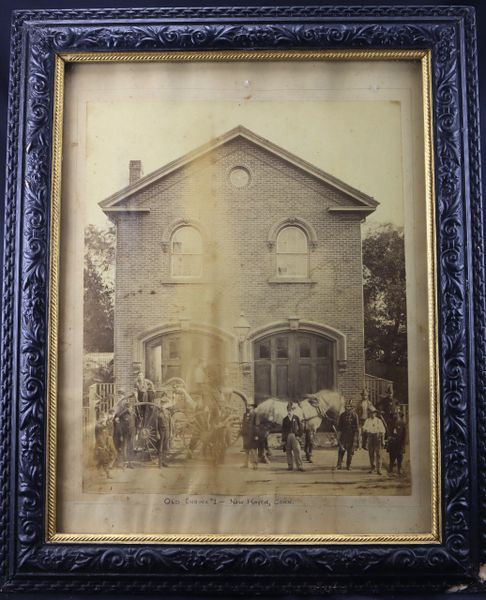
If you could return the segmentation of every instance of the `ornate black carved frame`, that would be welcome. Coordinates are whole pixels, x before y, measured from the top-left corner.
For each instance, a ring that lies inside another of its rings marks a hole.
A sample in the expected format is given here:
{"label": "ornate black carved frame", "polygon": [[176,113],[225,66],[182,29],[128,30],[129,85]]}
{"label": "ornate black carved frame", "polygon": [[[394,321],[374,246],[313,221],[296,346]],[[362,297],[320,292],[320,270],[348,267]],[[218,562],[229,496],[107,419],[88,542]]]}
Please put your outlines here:
{"label": "ornate black carved frame", "polygon": [[[475,22],[473,9],[462,7],[288,7],[245,7],[40,11],[17,12],[13,22],[9,118],[1,369],[0,573],[4,590],[181,592],[216,593],[317,593],[326,591],[437,590],[456,584],[475,582],[480,560],[480,539],[486,540],[486,466],[485,337],[483,241],[480,190]],[[442,443],[443,545],[405,546],[195,546],[65,545],[44,543],[45,459],[46,347],[48,288],[50,179],[54,56],[56,52],[200,49],[242,49],[329,48],[432,49],[435,138],[435,179],[437,196],[438,266]],[[477,483],[477,438],[480,442],[480,487]]]}

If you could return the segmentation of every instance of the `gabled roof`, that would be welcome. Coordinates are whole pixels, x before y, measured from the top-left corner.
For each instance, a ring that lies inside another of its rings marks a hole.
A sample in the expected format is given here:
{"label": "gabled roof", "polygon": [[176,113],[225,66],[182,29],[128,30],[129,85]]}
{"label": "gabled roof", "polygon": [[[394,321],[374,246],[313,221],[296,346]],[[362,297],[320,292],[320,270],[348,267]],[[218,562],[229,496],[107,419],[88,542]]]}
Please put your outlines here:
{"label": "gabled roof", "polygon": [[130,197],[162,178],[229,142],[239,138],[249,141],[258,147],[262,148],[290,163],[304,172],[329,185],[341,191],[355,201],[355,206],[337,206],[328,210],[343,212],[356,211],[367,213],[373,212],[379,203],[373,198],[311,164],[288,151],[240,125],[218,137],[128,185],[99,203],[105,213],[132,211],[139,211],[150,212],[150,209],[125,208],[119,205]]}

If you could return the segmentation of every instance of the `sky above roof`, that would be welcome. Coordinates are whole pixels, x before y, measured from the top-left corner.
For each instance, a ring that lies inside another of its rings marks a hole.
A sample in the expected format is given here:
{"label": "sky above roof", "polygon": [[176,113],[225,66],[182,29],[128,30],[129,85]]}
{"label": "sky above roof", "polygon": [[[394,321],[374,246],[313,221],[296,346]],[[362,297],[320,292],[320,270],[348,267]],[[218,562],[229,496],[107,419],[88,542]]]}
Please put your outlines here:
{"label": "sky above roof", "polygon": [[[236,119],[241,119],[241,124],[314,165],[378,200],[380,206],[370,220],[403,225],[403,198],[401,164],[400,106],[394,102],[356,103],[299,103],[298,107],[294,104],[273,102],[253,104],[239,109],[230,103],[198,103],[167,103],[163,106],[144,105],[143,110],[133,111],[133,105],[116,103],[116,108],[110,103],[97,103],[88,105],[90,161],[93,180],[89,196],[94,201],[89,208],[88,222],[101,223],[105,218],[97,203],[128,184],[128,161],[137,159],[142,161],[144,176],[240,124]],[[119,131],[124,129],[127,135],[109,150],[100,140],[117,139]],[[312,128],[311,123],[321,125]]]}
{"label": "sky above roof", "polygon": [[[354,200],[358,207],[366,206],[375,209],[378,203],[374,199],[344,182],[336,178],[308,162],[304,161],[296,155],[288,152],[283,148],[256,134],[252,131],[240,125],[219,136],[214,138],[208,143],[198,147],[192,151],[183,155],[177,159],[148,174],[141,173],[141,177],[134,181],[111,196],[103,200],[100,205],[105,211],[117,206],[121,202],[133,195],[134,191],[139,192],[147,186],[192,162],[200,159],[236,140],[247,141],[246,148],[251,152],[258,148],[275,155],[313,177],[341,190]],[[141,161],[137,161],[137,165],[141,165]]]}
{"label": "sky above roof", "polygon": [[422,119],[420,112],[420,69],[412,64],[394,62],[392,71],[380,63],[354,64],[302,64],[282,65],[281,71],[274,65],[246,64],[215,64],[208,70],[200,65],[118,65],[116,70],[100,65],[81,68],[72,90],[78,104],[77,119],[80,158],[84,163],[80,178],[79,197],[85,200],[85,223],[106,224],[107,220],[98,203],[127,185],[129,160],[142,160],[144,175],[155,170],[240,125],[377,200],[380,206],[367,220],[364,227],[390,222],[397,226],[404,224],[404,207],[415,193],[414,203],[422,201],[417,194],[422,184],[419,159]]}

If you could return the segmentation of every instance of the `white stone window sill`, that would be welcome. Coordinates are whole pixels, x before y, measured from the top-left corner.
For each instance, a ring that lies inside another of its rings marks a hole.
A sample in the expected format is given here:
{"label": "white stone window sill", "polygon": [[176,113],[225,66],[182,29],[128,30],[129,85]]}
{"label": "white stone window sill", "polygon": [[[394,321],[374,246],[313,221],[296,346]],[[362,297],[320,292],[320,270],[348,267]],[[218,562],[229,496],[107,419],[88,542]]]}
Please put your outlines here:
{"label": "white stone window sill", "polygon": [[268,283],[273,284],[306,284],[311,285],[317,282],[309,278],[301,278],[279,277],[273,277],[268,280]]}

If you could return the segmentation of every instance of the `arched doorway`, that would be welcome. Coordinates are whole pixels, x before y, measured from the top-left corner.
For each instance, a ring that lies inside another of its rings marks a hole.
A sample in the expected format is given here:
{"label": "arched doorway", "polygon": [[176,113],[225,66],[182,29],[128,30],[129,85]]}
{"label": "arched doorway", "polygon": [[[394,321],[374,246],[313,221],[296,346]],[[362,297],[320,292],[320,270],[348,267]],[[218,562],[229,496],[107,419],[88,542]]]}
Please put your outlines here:
{"label": "arched doorway", "polygon": [[156,387],[173,377],[183,378],[190,391],[196,385],[197,373],[201,367],[217,381],[223,377],[225,365],[228,356],[227,347],[227,341],[214,334],[203,331],[177,330],[158,335],[146,341],[144,345],[145,371],[147,378],[154,382]]}
{"label": "arched doorway", "polygon": [[296,330],[298,331],[282,331],[261,337],[253,342],[254,372],[254,389],[255,399],[257,403],[269,397],[293,400],[301,399],[305,394],[313,393],[322,389],[335,389],[335,341],[319,334]]}

